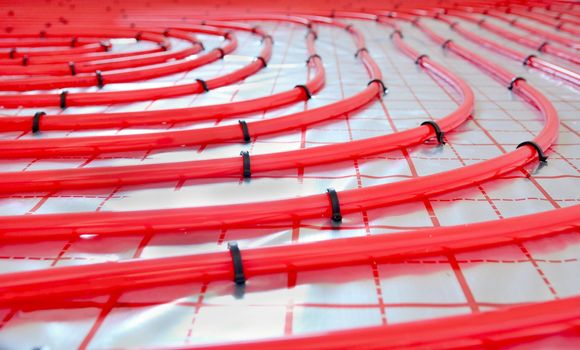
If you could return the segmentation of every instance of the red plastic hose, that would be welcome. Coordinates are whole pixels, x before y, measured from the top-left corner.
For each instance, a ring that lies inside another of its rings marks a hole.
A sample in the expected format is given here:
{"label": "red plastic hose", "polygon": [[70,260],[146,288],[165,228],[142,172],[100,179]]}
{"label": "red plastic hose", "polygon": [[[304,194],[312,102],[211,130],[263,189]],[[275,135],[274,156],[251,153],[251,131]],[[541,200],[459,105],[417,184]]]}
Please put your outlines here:
{"label": "red plastic hose", "polygon": [[[22,221],[20,216],[8,216],[0,218],[0,238],[43,239],[69,237],[81,234],[100,234],[104,235],[127,234],[140,234],[145,230],[149,232],[161,232],[200,228],[249,227],[274,222],[290,222],[307,218],[330,217],[331,213],[328,197],[324,194],[267,202],[203,207],[121,212],[102,212],[38,215],[31,216],[26,221]],[[415,178],[406,181],[341,192],[339,194],[341,210],[344,214],[415,200],[427,196],[445,192],[485,181],[519,168],[537,158],[536,150],[528,145],[501,156],[475,164],[433,175]],[[513,90],[539,109],[545,117],[545,126],[533,140],[543,149],[547,149],[554,141],[558,134],[559,121],[554,107],[543,95],[524,81],[512,81],[513,77],[509,72],[460,46],[450,42],[448,49],[486,71],[507,87],[510,82],[513,86]],[[439,43],[445,40],[417,23],[430,38]]]}
{"label": "red plastic hose", "polygon": [[[0,193],[36,191],[53,191],[140,184],[188,179],[242,174],[242,160],[239,156],[234,158],[143,165],[37,171],[1,173]],[[251,173],[257,173],[275,170],[324,164],[350,159],[355,159],[422,142],[428,138],[435,136],[433,129],[427,125],[392,134],[344,143],[272,154],[251,156]],[[462,103],[454,112],[437,121],[442,131],[447,132],[464,122],[472,113],[474,101],[473,92],[464,81],[448,70],[427,58],[422,58],[419,63],[428,72],[446,81],[461,95]],[[420,55],[406,44],[399,35],[392,38],[398,48],[414,60]]]}

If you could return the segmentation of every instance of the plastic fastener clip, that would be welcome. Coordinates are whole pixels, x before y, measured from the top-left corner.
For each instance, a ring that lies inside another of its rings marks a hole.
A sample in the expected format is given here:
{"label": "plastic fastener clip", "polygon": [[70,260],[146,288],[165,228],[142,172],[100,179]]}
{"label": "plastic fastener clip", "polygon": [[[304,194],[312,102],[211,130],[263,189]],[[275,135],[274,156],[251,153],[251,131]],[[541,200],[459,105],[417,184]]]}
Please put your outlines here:
{"label": "plastic fastener clip", "polygon": [[230,253],[232,259],[234,276],[233,280],[236,285],[245,285],[246,280],[243,267],[243,263],[240,250],[237,242],[228,242],[227,246]]}
{"label": "plastic fastener clip", "polygon": [[242,130],[243,135],[243,139],[245,143],[247,143],[251,141],[251,136],[250,138],[249,130],[247,124],[244,120],[238,120],[239,124]]}
{"label": "plastic fastener clip", "polygon": [[327,193],[329,197],[331,205],[332,215],[331,217],[332,221],[336,222],[340,222],[342,221],[342,217],[340,209],[340,205],[337,193],[333,188],[327,188]]}
{"label": "plastic fastener clip", "polygon": [[426,121],[422,123],[421,122],[421,126],[426,125],[430,126],[435,131],[436,137],[437,140],[440,145],[444,145],[445,144],[444,137],[444,132],[442,131],[437,123],[433,121]]}
{"label": "plastic fastener clip", "polygon": [[246,178],[251,178],[251,165],[250,156],[248,151],[241,151],[240,154],[242,156],[243,162],[243,177]]}
{"label": "plastic fastener clip", "polygon": [[33,116],[32,123],[32,133],[35,134],[39,132],[40,130],[40,119],[47,113],[43,112],[38,112]]}
{"label": "plastic fastener clip", "polygon": [[296,85],[295,88],[299,88],[304,91],[305,95],[306,93],[307,100],[310,100],[312,97],[312,95],[310,91],[306,85]]}
{"label": "plastic fastener clip", "polygon": [[204,92],[208,92],[210,91],[207,84],[205,80],[199,79],[194,80],[199,83],[201,86]]}
{"label": "plastic fastener clip", "polygon": [[527,141],[520,143],[516,148],[516,149],[526,145],[530,146],[534,148],[538,154],[538,158],[540,161],[541,162],[546,162],[548,158],[544,153],[543,151],[538,144],[532,141]]}

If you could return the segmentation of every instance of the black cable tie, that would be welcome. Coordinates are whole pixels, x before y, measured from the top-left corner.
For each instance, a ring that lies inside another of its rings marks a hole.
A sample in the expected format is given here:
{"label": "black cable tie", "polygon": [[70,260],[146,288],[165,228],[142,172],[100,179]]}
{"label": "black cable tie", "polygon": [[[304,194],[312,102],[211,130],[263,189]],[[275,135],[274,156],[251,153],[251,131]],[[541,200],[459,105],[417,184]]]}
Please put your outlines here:
{"label": "black cable tie", "polygon": [[368,86],[373,83],[379,83],[382,89],[383,93],[383,95],[387,94],[388,90],[388,89],[384,83],[381,79],[376,78],[368,82],[367,86]]}
{"label": "black cable tie", "polygon": [[45,30],[41,30],[39,33],[39,37],[41,38],[45,38],[46,36],[46,32]]}
{"label": "black cable tie", "polygon": [[515,86],[515,83],[518,81],[527,81],[524,78],[520,77],[514,77],[509,84],[507,88],[512,91]]}
{"label": "black cable tie", "polygon": [[335,222],[340,222],[342,221],[342,217],[340,209],[340,205],[337,193],[334,188],[328,188],[327,191],[328,196],[330,200],[332,213],[331,219]]}
{"label": "black cable tie", "polygon": [[96,70],[95,72],[97,80],[97,85],[99,88],[100,89],[104,87],[104,82],[103,78],[102,73],[100,70]]}
{"label": "black cable tie", "polygon": [[538,155],[538,159],[542,162],[546,162],[548,158],[538,144],[532,141],[526,141],[521,143],[515,148],[517,149],[523,146],[528,145],[532,147],[537,151]]}
{"label": "black cable tie", "polygon": [[368,53],[368,51],[366,47],[361,47],[363,48],[360,48],[355,52],[354,57],[357,58],[359,57],[357,56],[359,56],[362,51],[363,53],[363,51]]}
{"label": "black cable tie", "polygon": [[227,246],[230,253],[232,259],[234,276],[233,280],[236,285],[244,285],[246,281],[245,275],[244,274],[243,263],[240,250],[237,242],[228,242]]}
{"label": "black cable tie", "polygon": [[444,145],[445,144],[444,137],[444,132],[442,131],[441,130],[437,123],[433,121],[426,121],[420,124],[422,125],[420,126],[427,125],[433,128],[435,132],[437,141],[440,145]]}
{"label": "black cable tie", "polygon": [[532,54],[528,55],[523,61],[522,63],[525,67],[526,66],[531,62],[529,61],[533,58],[535,58],[538,56]]}
{"label": "black cable tie", "polygon": [[205,80],[199,79],[194,80],[199,83],[202,87],[204,91],[205,92],[209,92],[210,90]]}
{"label": "black cable tie", "polygon": [[234,31],[229,30],[225,31],[223,35],[225,39],[230,39],[231,37],[232,34],[233,36],[233,32]]}
{"label": "black cable tie", "polygon": [[400,30],[397,30],[393,31],[390,35],[391,40],[393,38],[395,34],[397,34],[401,37],[399,38],[404,38],[404,37],[401,31]]}
{"label": "black cable tie", "polygon": [[429,56],[425,54],[422,54],[418,56],[415,61],[415,64],[418,65],[421,63],[422,59],[426,58],[430,57]]}
{"label": "black cable tie", "polygon": [[16,52],[16,48],[12,48],[9,52],[9,57],[10,59],[14,59],[15,57]]}
{"label": "black cable tie", "polygon": [[70,46],[73,48],[76,47],[78,41],[78,37],[73,37],[71,40]]}
{"label": "black cable tie", "polygon": [[139,32],[135,35],[135,40],[137,41],[141,41],[143,34],[143,32],[141,31]]}
{"label": "black cable tie", "polygon": [[305,93],[308,101],[309,100],[312,98],[312,95],[310,91],[306,85],[296,85],[295,88],[299,88],[303,90]]}
{"label": "black cable tie", "polygon": [[77,74],[76,69],[75,62],[72,61],[68,63],[70,71],[72,76],[75,76]]}
{"label": "black cable tie", "polygon": [[221,48],[217,48],[214,50],[220,53],[219,59],[223,59],[225,55],[225,51]]}
{"label": "black cable tie", "polygon": [[262,38],[261,42],[263,43],[264,41],[268,39],[270,40],[273,45],[274,42],[273,37],[270,35],[266,35],[263,37]]}
{"label": "black cable tie", "polygon": [[509,22],[510,24],[510,25],[514,26],[517,21],[517,19],[514,19]]}
{"label": "black cable tie", "polygon": [[267,63],[265,59],[261,56],[256,57],[256,60],[261,61],[263,65],[264,68],[267,67]]}
{"label": "black cable tie", "polygon": [[169,35],[170,30],[171,30],[170,28],[166,28],[163,32],[163,36],[168,37]]}
{"label": "black cable tie", "polygon": [[68,94],[68,91],[62,91],[60,95],[60,108],[62,109],[66,109],[67,107],[66,98]]}
{"label": "black cable tie", "polygon": [[245,143],[247,143],[251,141],[251,137],[250,136],[248,127],[246,121],[242,120],[238,120],[239,124],[242,130],[243,135],[243,139]]}
{"label": "black cable tie", "polygon": [[353,27],[352,24],[349,24],[343,28],[347,31],[350,31],[352,28]]}
{"label": "black cable tie", "polygon": [[537,51],[539,52],[543,52],[543,50],[549,43],[550,42],[546,41],[544,42],[538,47]]}
{"label": "black cable tie", "polygon": [[250,156],[248,151],[241,151],[240,154],[242,156],[243,160],[243,177],[246,178],[251,178],[251,167]]}
{"label": "black cable tie", "polygon": [[478,21],[478,26],[482,26],[483,24],[486,20],[487,19],[483,18]]}
{"label": "black cable tie", "polygon": [[459,25],[459,22],[455,21],[456,22],[452,22],[449,26],[452,30],[453,29],[458,25]]}
{"label": "black cable tie", "polygon": [[312,29],[309,29],[308,33],[305,35],[307,36],[311,34],[312,36],[313,34],[314,40],[316,40],[318,39],[318,35],[316,31]]}
{"label": "black cable tie", "polygon": [[102,41],[101,40],[100,45],[104,50],[106,52],[108,52],[111,48],[111,43],[106,41]]}
{"label": "black cable tie", "polygon": [[447,46],[454,41],[452,39],[448,39],[444,41],[441,46],[442,46],[443,49],[447,49]]}
{"label": "black cable tie", "polygon": [[251,32],[255,34],[260,30],[259,26],[256,26],[252,28]]}
{"label": "black cable tie", "polygon": [[33,116],[32,123],[32,133],[35,134],[39,132],[40,130],[40,118],[47,114],[44,112],[38,112]]}
{"label": "black cable tie", "polygon": [[29,61],[29,57],[28,55],[24,55],[22,58],[22,65],[24,66],[28,66]]}
{"label": "black cable tie", "polygon": [[314,55],[309,56],[307,60],[306,59],[306,64],[309,64],[314,58],[318,58],[318,59],[322,60],[322,57],[321,56],[317,54],[312,54]]}
{"label": "black cable tie", "polygon": [[169,48],[168,43],[164,42],[163,42],[159,44],[159,47],[164,51],[168,51]]}

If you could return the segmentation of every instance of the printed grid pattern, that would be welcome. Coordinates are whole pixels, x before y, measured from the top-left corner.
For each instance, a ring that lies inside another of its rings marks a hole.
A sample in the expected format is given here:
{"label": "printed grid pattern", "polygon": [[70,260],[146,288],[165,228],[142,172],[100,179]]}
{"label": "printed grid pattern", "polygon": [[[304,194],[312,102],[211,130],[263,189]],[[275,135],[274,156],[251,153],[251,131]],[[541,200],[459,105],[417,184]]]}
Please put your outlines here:
{"label": "printed grid pattern", "polygon": [[[88,348],[92,349],[152,347],[252,339],[402,322],[491,310],[527,302],[541,301],[580,294],[579,269],[580,236],[576,233],[530,242],[519,242],[494,249],[386,264],[337,268],[332,270],[271,275],[251,279],[242,294],[229,281],[164,287],[74,302],[64,309],[31,311],[5,310],[0,312],[0,348],[23,349],[46,346],[51,349]],[[217,230],[134,237],[78,239],[34,244],[15,244],[0,246],[0,271],[9,272],[132,258],[146,258],[224,250],[226,241],[236,240],[244,248],[396,232],[419,228],[498,219],[578,204],[579,172],[578,112],[580,100],[576,91],[467,42],[439,22],[423,20],[429,27],[493,60],[540,88],[558,109],[562,121],[558,145],[549,151],[549,166],[539,167],[535,164],[491,182],[411,203],[346,216],[340,230],[325,220],[307,220],[290,227],[271,226],[267,228],[221,231]],[[363,159],[324,166],[257,174],[248,182],[241,179],[191,180],[180,183],[66,193],[45,193],[4,196],[0,201],[2,215],[102,210],[132,210],[162,207],[196,206],[291,197],[324,192],[328,186],[340,190],[358,188],[432,174],[489,159],[513,149],[518,143],[530,139],[543,125],[536,112],[482,72],[453,55],[445,53],[414,28],[404,25],[405,40],[466,79],[474,91],[477,100],[474,117],[446,137],[447,145],[439,147],[432,142]],[[130,164],[211,158],[237,155],[242,147],[253,154],[276,152],[366,138],[412,127],[427,119],[438,119],[456,108],[459,96],[445,84],[425,73],[393,46],[388,38],[391,30],[375,23],[352,21],[365,35],[370,53],[380,66],[391,93],[355,113],[296,132],[254,139],[251,144],[204,145],[171,152],[153,152],[86,159],[81,158],[1,162],[0,169],[6,171]],[[306,79],[304,27],[280,23],[259,23],[275,37],[274,55],[267,69],[241,83],[198,96],[112,107],[70,108],[64,112],[166,108],[238,100],[288,89]],[[270,118],[330,103],[361,90],[369,79],[360,63],[353,56],[355,48],[345,31],[321,26],[317,46],[327,73],[327,85],[312,101],[249,116],[245,120]],[[235,56],[189,73],[153,80],[147,86],[220,75],[245,63],[260,51],[257,39],[239,33],[240,44]],[[135,128],[101,132],[105,134],[152,131]],[[202,125],[221,125],[238,122],[234,118]],[[96,133],[69,132],[62,135],[79,136]],[[30,137],[26,135],[4,134],[3,138]],[[166,129],[198,127],[166,125]],[[480,35],[498,39],[474,27]],[[30,115],[31,111],[20,109],[17,113]]]}

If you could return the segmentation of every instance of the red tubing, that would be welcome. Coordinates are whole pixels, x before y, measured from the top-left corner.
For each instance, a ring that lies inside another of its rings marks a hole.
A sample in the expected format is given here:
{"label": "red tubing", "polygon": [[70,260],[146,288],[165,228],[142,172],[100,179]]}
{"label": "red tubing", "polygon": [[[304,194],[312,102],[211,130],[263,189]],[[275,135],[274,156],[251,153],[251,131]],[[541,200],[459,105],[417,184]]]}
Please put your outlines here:
{"label": "red tubing", "polygon": [[[291,271],[302,271],[368,263],[373,260],[380,263],[441,254],[447,252],[458,252],[504,244],[516,240],[535,238],[576,230],[580,225],[580,205],[554,210],[548,215],[536,214],[472,224],[424,229],[402,233],[338,239],[327,241],[243,250],[244,274],[250,279],[256,276]],[[61,267],[44,270],[20,272],[0,275],[0,305],[33,304],[38,307],[43,304],[49,305],[57,299],[74,297],[79,298],[164,285],[233,279],[234,273],[229,252],[222,252],[163,258],[109,262],[86,265]]]}
{"label": "red tubing", "polygon": [[538,57],[528,55],[507,47],[498,44],[493,41],[484,38],[465,29],[458,23],[441,16],[437,16],[436,18],[450,25],[452,29],[464,37],[471,41],[505,56],[513,60],[520,62],[525,65],[539,70],[552,75],[569,83],[575,88],[580,89],[580,75],[561,66],[547,61]]}
{"label": "red tubing", "polygon": [[[67,106],[77,106],[101,104],[110,104],[159,99],[205,92],[203,86],[199,81],[194,83],[158,88],[113,92],[89,93],[68,93]],[[264,68],[264,64],[268,62],[271,56],[272,44],[271,40],[264,40],[263,49],[256,60],[243,67],[225,75],[211,79],[206,81],[208,88],[212,89],[230,84],[245,78]],[[61,102],[60,94],[44,94],[22,95],[0,95],[0,106],[7,108],[20,107],[60,106]],[[266,32],[244,25],[223,24],[227,28],[255,33],[263,38],[267,37]],[[208,63],[219,59],[223,56],[218,50],[214,50],[203,56],[203,63]],[[91,78],[93,87],[98,85],[98,78],[96,75]],[[106,74],[103,74],[103,83],[108,83]]]}
{"label": "red tubing", "polygon": [[[233,140],[242,140],[242,131],[239,125],[224,126],[190,130],[131,135],[111,136],[101,136],[77,138],[60,138],[36,140],[16,140],[0,141],[0,158],[34,157],[38,158],[55,156],[98,154],[113,152],[174,148],[184,145],[205,144],[216,143]],[[369,84],[364,90],[352,96],[335,103],[278,118],[248,123],[249,132],[252,137],[270,134],[299,128],[340,116],[347,112],[355,110],[369,103],[378,94],[382,94],[382,89],[379,83]],[[370,81],[382,78],[380,70],[367,52],[363,51],[359,56],[369,73]],[[364,47],[364,41],[358,39],[359,48]],[[360,34],[354,29],[349,29],[356,36]],[[322,70],[319,74],[324,74]]]}
{"label": "red tubing", "polygon": [[481,20],[479,20],[469,15],[459,11],[447,11],[450,15],[461,18],[468,21],[479,25],[480,27],[507,39],[511,40],[543,53],[550,54],[569,61],[576,64],[580,64],[580,59],[577,54],[565,49],[553,45],[546,41],[536,39],[532,39],[526,36],[516,34],[495,25],[488,23],[483,16]]}
{"label": "red tubing", "polygon": [[[263,97],[225,104],[221,104],[186,108],[115,113],[99,113],[56,115],[47,115],[41,119],[41,130],[47,131],[52,130],[73,130],[108,128],[121,128],[140,125],[154,125],[162,123],[173,123],[199,121],[210,119],[223,119],[282,106],[294,102],[304,100],[308,98],[301,87]],[[307,37],[307,46],[309,55],[314,58],[308,64],[317,71],[304,85],[313,94],[319,91],[324,86],[324,71],[321,62],[316,56],[314,45],[315,36],[314,31],[310,31]],[[24,131],[31,130],[33,117],[9,116],[1,116],[0,131]],[[307,21],[298,21],[290,17],[285,18],[307,26]],[[211,22],[210,25],[220,24]]]}
{"label": "red tubing", "polygon": [[268,349],[287,350],[318,350],[322,345],[325,350],[339,350],[362,349],[370,350],[397,349],[457,349],[480,348],[493,339],[493,346],[511,345],[520,340],[529,340],[557,334],[578,327],[578,319],[580,315],[580,297],[571,297],[560,300],[507,308],[497,311],[443,318],[441,319],[372,327],[305,336],[298,336],[253,342],[241,342],[233,344],[226,344],[172,347],[171,349],[224,350],[232,349],[241,350],[264,350]]}
{"label": "red tubing", "polygon": [[[141,184],[146,183],[242,174],[242,161],[239,156],[234,158],[129,166],[122,166],[79,169],[67,169],[5,173],[1,173],[0,193],[11,193],[16,189],[20,192],[35,191],[52,191]],[[252,156],[252,173],[324,164],[350,159],[358,159],[362,157],[381,153],[401,147],[419,143],[435,135],[433,128],[426,126],[422,126],[392,134],[344,143],[272,154]],[[437,121],[442,131],[447,132],[461,124],[470,116],[473,109],[474,98],[471,90],[465,82],[449,71],[428,58],[422,58],[419,63],[424,69],[449,83],[462,96],[462,102],[458,109],[447,116]],[[406,55],[415,60],[420,54],[405,44],[401,37],[393,37],[395,43]],[[311,110],[314,114],[318,109]]]}
{"label": "red tubing", "polygon": [[[128,234],[141,234],[144,230],[148,232],[162,232],[201,228],[248,227],[275,222],[289,222],[301,219],[332,216],[327,194],[321,194],[305,197],[267,202],[203,207],[122,212],[105,212],[35,215],[23,221],[20,216],[10,216],[0,217],[0,237],[7,238],[34,239],[68,238],[80,234],[100,234],[105,235]],[[534,148],[526,146],[490,160],[437,174],[415,178],[406,181],[340,192],[341,211],[346,214],[368,209],[409,201],[479,183],[509,172],[537,159],[537,154]],[[513,82],[515,92],[540,109],[545,118],[545,127],[533,140],[543,149],[547,149],[554,141],[558,134],[559,121],[555,110],[550,101],[524,81]],[[488,72],[507,87],[513,77],[509,72],[454,43],[449,43],[448,49]],[[432,40],[441,43],[445,40],[418,24],[417,24]]]}

